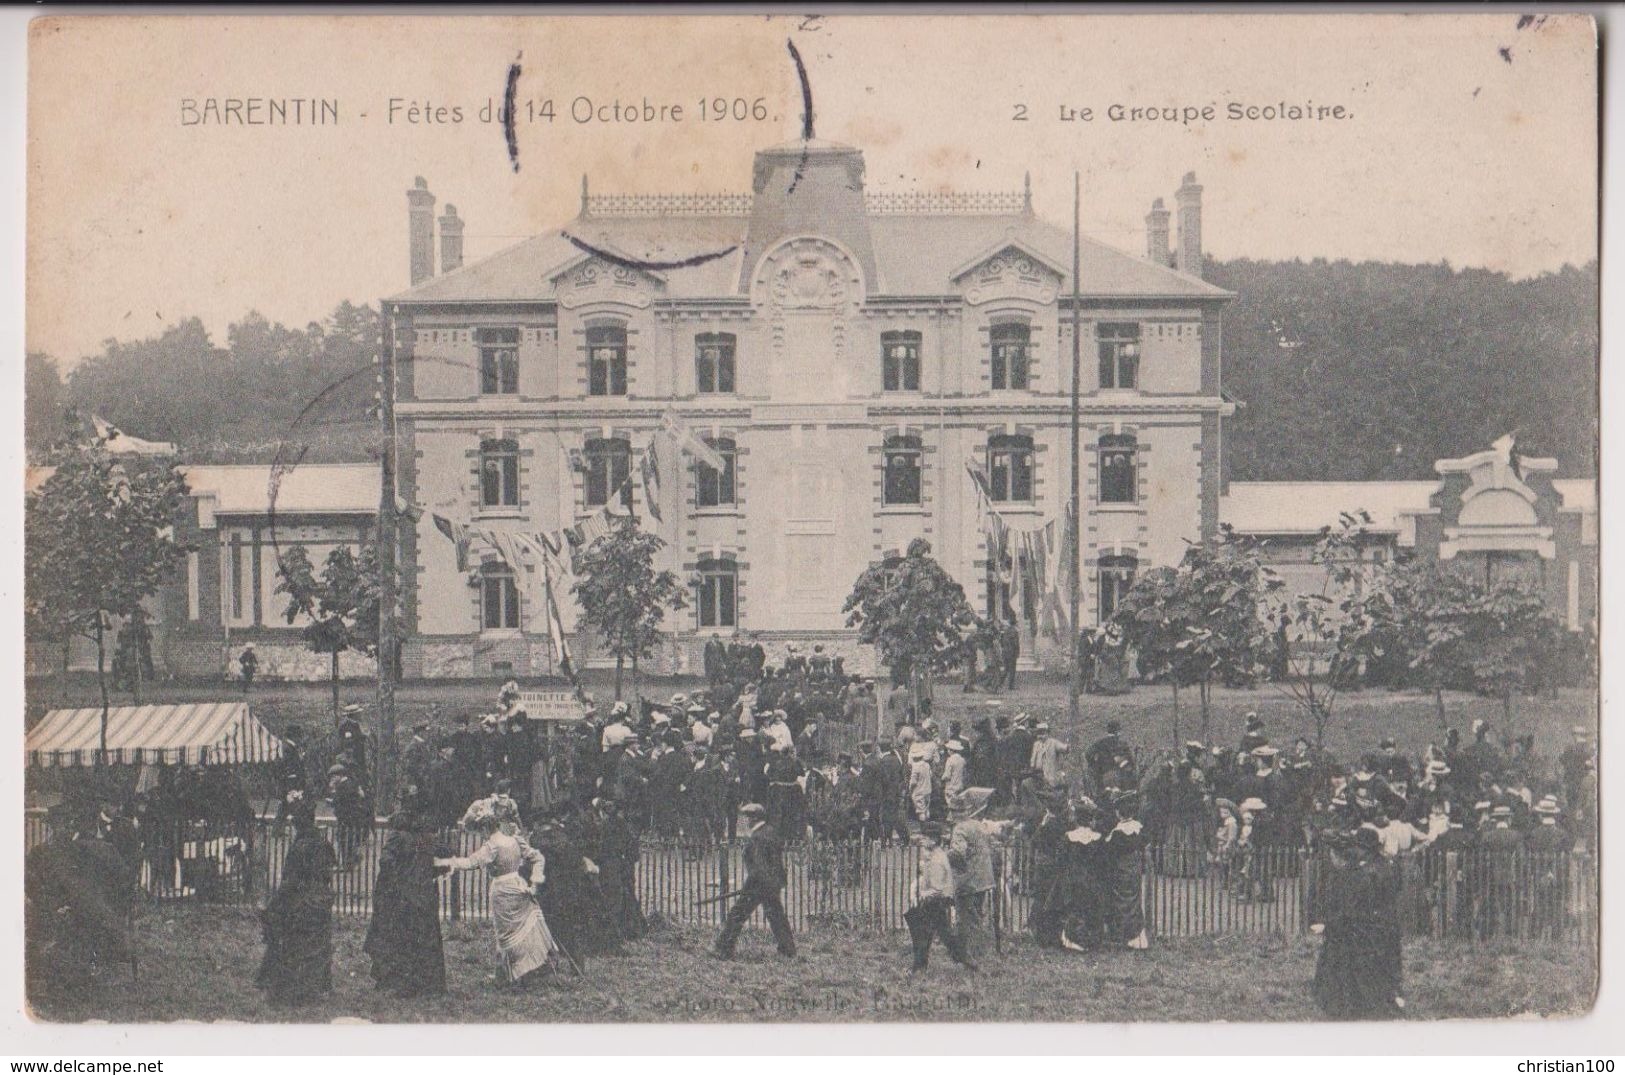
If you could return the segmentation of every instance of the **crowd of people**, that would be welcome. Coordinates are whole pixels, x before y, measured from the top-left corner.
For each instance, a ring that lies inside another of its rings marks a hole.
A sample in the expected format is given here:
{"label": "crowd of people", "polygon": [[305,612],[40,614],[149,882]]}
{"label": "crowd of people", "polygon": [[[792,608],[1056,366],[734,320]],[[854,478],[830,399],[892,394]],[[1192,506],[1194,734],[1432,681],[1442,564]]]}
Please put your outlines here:
{"label": "crowd of people", "polygon": [[[402,755],[401,797],[378,859],[366,948],[379,989],[409,997],[444,991],[440,879],[451,871],[485,871],[502,978],[523,985],[548,970],[574,975],[647,931],[636,876],[646,837],[690,847],[743,838],[746,878],[734,892],[712,954],[731,959],[743,924],[760,908],[784,957],[795,957],[796,943],[782,900],[785,848],[814,839],[874,850],[911,842],[918,866],[908,924],[913,968],[924,971],[936,942],[972,970],[999,939],[1001,879],[1018,874],[1035,943],[1058,954],[1149,946],[1140,897],[1145,869],[1172,877],[1217,876],[1236,901],[1268,903],[1313,851],[1326,866],[1309,888],[1309,919],[1325,937],[1314,995],[1335,1018],[1390,1014],[1402,1007],[1398,943],[1407,914],[1400,875],[1422,849],[1562,851],[1595,844],[1596,756],[1584,728],[1552,763],[1535,752],[1533,737],[1497,736],[1485,721],[1409,757],[1390,739],[1348,764],[1300,738],[1279,749],[1255,713],[1235,745],[1195,742],[1147,759],[1116,722],[1077,750],[1042,720],[989,703],[979,715],[941,722],[906,683],[883,691],[816,646],[769,667],[759,643],[714,641],[705,653],[706,686],[659,703],[597,705],[581,693],[582,717],[545,736],[525,712],[516,683],[503,686],[495,711],[460,717],[448,732],[417,725]],[[374,822],[374,750],[355,705],[344,710],[329,758],[310,765],[301,729],[289,729],[277,768],[278,826],[292,824],[294,839],[263,918],[266,949],[258,980],[274,1003],[301,1003],[331,987],[333,873],[355,867]],[[145,810],[180,801],[241,814],[248,800],[216,771],[170,768],[141,801]],[[1464,885],[1468,924],[1494,912],[1498,880]],[[465,854],[447,840],[454,827],[477,835],[478,847]],[[324,799],[336,820],[332,843],[315,820]],[[129,828],[104,817],[107,839],[130,843]],[[1562,895],[1549,893],[1540,914],[1560,920]],[[1019,842],[1023,869],[1004,866]]]}

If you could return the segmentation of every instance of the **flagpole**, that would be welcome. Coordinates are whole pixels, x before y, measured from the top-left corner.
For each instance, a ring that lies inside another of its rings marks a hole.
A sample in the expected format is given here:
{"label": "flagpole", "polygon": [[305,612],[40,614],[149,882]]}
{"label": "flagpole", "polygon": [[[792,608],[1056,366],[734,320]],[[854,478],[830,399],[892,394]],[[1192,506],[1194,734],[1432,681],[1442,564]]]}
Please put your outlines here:
{"label": "flagpole", "polygon": [[1075,731],[1079,717],[1078,674],[1078,647],[1080,635],[1080,563],[1081,537],[1079,492],[1080,476],[1081,286],[1080,280],[1081,242],[1081,174],[1074,171],[1074,219],[1072,285],[1072,355],[1071,430],[1071,494],[1069,508],[1071,536],[1069,586],[1069,635],[1068,688],[1070,725]]}

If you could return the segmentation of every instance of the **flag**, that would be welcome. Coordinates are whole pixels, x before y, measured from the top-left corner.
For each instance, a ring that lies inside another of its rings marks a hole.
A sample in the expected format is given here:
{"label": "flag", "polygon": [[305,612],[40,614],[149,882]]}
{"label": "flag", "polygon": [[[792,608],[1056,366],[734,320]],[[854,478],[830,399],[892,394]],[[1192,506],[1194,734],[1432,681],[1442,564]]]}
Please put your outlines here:
{"label": "flag", "polygon": [[967,459],[965,464],[967,472],[971,478],[978,494],[984,510],[991,511],[992,494],[989,486],[987,477],[980,468],[973,460]]}
{"label": "flag", "polygon": [[658,523],[662,522],[660,503],[660,474],[657,454],[658,436],[651,436],[641,462],[641,471],[644,490],[645,503],[651,517]]}
{"label": "flag", "polygon": [[662,416],[660,430],[673,438],[681,451],[692,456],[699,462],[719,472],[726,468],[726,460],[717,450],[680,423],[672,412],[668,411]]}
{"label": "flag", "polygon": [[611,519],[613,518],[606,504],[576,528],[580,537],[580,548],[585,549],[591,547],[598,539],[611,533],[613,529]]}
{"label": "flag", "polygon": [[469,542],[469,528],[435,513],[431,513],[431,517],[437,529],[451,541],[455,547],[457,566],[460,572],[468,570],[467,558]]}
{"label": "flag", "polygon": [[549,561],[543,558],[543,569],[545,592],[545,614],[549,640],[555,665],[567,676],[574,677],[569,650],[554,592]]}

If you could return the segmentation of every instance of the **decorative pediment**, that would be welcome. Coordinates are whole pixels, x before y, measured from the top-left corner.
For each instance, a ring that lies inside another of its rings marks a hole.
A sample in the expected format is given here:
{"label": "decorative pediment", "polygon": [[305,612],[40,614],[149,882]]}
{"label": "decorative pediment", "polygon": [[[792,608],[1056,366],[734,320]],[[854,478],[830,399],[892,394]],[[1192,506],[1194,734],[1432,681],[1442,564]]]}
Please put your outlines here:
{"label": "decorative pediment", "polygon": [[756,301],[780,309],[828,310],[854,306],[862,301],[864,289],[862,276],[854,260],[840,247],[826,240],[807,237],[789,240],[770,251],[762,260],[757,270],[753,289]]}
{"label": "decorative pediment", "polygon": [[977,305],[1000,299],[1022,299],[1045,305],[1056,302],[1064,275],[1063,270],[1039,252],[1019,241],[1008,240],[964,266],[953,274],[953,281],[963,284],[966,303]]}
{"label": "decorative pediment", "polygon": [[664,283],[657,274],[594,255],[585,255],[554,275],[553,282],[560,305],[570,309],[597,303],[610,303],[641,308],[649,307]]}

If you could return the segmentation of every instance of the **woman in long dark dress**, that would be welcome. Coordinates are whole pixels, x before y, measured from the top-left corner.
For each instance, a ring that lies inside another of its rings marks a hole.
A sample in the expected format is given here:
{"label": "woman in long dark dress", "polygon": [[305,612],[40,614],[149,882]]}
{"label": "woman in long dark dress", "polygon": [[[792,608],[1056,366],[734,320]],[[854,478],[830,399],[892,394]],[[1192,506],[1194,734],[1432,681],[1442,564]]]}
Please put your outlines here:
{"label": "woman in long dark dress", "polygon": [[1319,912],[1310,930],[1324,933],[1313,985],[1313,996],[1321,1009],[1330,1019],[1392,1019],[1401,1015],[1401,940],[1396,873],[1382,855],[1376,831],[1362,828],[1331,843],[1332,868],[1321,892]]}
{"label": "woman in long dark dress", "polygon": [[533,833],[533,846],[544,855],[546,863],[546,879],[539,893],[539,904],[567,963],[578,973],[584,973],[587,956],[592,949],[592,913],[600,898],[595,881],[598,868],[583,852],[562,823],[552,818],[541,822]]}
{"label": "woman in long dark dress", "polygon": [[434,865],[436,856],[450,856],[450,849],[438,847],[430,822],[424,813],[410,810],[398,817],[383,849],[373,895],[373,912],[363,950],[372,960],[371,974],[379,990],[398,997],[435,996],[445,993],[445,964],[439,916],[438,877],[447,871]]}
{"label": "woman in long dark dress", "polygon": [[293,791],[290,804],[296,836],[284,862],[282,882],[261,915],[266,951],[255,982],[276,1006],[305,1003],[331,990],[333,874],[336,864],[335,850],[315,825],[314,802]]}
{"label": "woman in long dark dress", "polygon": [[1142,905],[1142,852],[1146,843],[1141,823],[1135,815],[1139,797],[1133,790],[1122,789],[1112,797],[1112,827],[1107,831],[1101,844],[1102,873],[1102,896],[1108,941],[1139,950],[1150,947]]}

